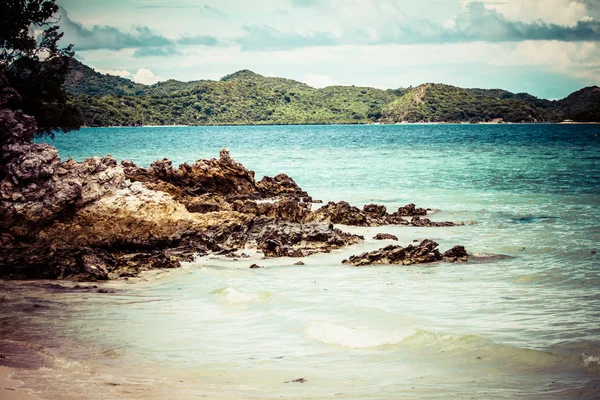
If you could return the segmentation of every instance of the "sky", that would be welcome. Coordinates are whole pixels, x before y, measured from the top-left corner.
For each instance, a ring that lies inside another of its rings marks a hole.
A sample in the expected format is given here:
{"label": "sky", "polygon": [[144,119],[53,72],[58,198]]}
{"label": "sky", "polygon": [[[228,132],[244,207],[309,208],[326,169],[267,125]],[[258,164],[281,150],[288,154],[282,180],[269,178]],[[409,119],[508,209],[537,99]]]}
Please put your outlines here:
{"label": "sky", "polygon": [[383,89],[414,86],[429,82],[442,83],[465,87],[501,88],[516,92],[527,92],[542,98],[559,99],[585,86],[600,85],[600,0],[229,0],[57,0],[61,15],[59,24],[64,34],[62,45],[74,44],[78,59],[100,72],[126,77],[145,84],[171,79],[183,81],[220,78],[243,68],[263,75],[284,77],[301,81],[315,87],[338,85],[374,86]]}

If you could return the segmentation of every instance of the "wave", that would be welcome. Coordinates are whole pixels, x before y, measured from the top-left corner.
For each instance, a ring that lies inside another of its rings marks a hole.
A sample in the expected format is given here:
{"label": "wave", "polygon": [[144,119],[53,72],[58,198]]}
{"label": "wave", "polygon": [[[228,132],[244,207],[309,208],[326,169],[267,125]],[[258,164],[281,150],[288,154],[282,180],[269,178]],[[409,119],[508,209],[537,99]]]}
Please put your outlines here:
{"label": "wave", "polygon": [[360,349],[384,346],[398,344],[413,333],[413,331],[382,331],[365,327],[352,327],[350,328],[333,324],[333,323],[321,321],[314,321],[308,327],[305,333],[307,338],[329,344],[333,344],[354,349]]}
{"label": "wave", "polygon": [[562,368],[566,367],[573,370],[584,368],[593,373],[600,371],[600,357],[583,354],[562,354],[536,349],[523,348],[499,343],[477,335],[465,335],[433,332],[422,330],[380,330],[362,326],[349,327],[322,321],[314,321],[305,329],[305,336],[309,339],[314,340],[327,344],[340,346],[352,349],[382,348],[389,347],[393,350],[416,354],[418,358],[424,355],[436,354],[440,357],[453,359],[460,362],[481,362],[490,367],[525,370],[535,370],[539,368]]}
{"label": "wave", "polygon": [[224,287],[226,288],[217,289],[209,294],[217,295],[221,301],[230,304],[246,304],[250,303],[263,301],[271,297],[271,292],[252,292],[248,293],[244,292],[232,287]]}

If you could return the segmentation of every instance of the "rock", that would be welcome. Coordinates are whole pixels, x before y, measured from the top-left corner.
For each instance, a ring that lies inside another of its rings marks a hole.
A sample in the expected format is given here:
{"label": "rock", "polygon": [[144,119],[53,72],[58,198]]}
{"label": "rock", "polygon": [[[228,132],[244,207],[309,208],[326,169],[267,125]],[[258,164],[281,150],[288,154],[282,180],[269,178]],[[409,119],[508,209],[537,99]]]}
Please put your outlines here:
{"label": "rock", "polygon": [[427,214],[427,210],[423,208],[416,208],[415,204],[411,203],[399,208],[398,207],[397,214],[400,216],[423,216]]}
{"label": "rock", "polygon": [[368,204],[370,205],[365,205],[363,208],[363,212],[368,216],[372,218],[384,218],[387,214],[387,209],[384,205]]}
{"label": "rock", "polygon": [[253,264],[248,268],[253,269],[264,268],[256,264]]}
{"label": "rock", "polygon": [[301,261],[297,261],[297,262],[293,264],[296,265],[300,266],[305,265],[305,263]]}
{"label": "rock", "polygon": [[427,218],[422,218],[418,216],[416,216],[411,219],[410,224],[411,226],[424,227],[445,227],[458,226],[463,224],[457,224],[449,221],[435,222]]}
{"label": "rock", "polygon": [[310,207],[309,203],[302,202],[292,199],[286,199],[272,203],[264,203],[259,205],[259,215],[273,218],[296,222],[303,222],[310,212]]}
{"label": "rock", "polygon": [[304,383],[308,381],[304,378],[297,378],[299,379],[295,379],[290,381],[286,381],[283,383]]}
{"label": "rock", "polygon": [[339,203],[332,202],[328,202],[328,204],[312,212],[305,217],[305,222],[318,222],[340,224],[355,226],[368,226],[369,222],[365,214],[359,209],[344,201],[337,202]]}
{"label": "rock", "polygon": [[209,193],[224,195],[237,194],[248,194],[257,192],[254,176],[254,172],[247,169],[240,163],[232,159],[227,150],[223,148],[218,159],[200,160],[191,165],[185,163],[174,169],[170,160],[154,161],[150,168],[152,174],[159,179],[180,188],[185,194],[194,195]]}
{"label": "rock", "polygon": [[257,188],[262,198],[279,198],[292,199],[303,202],[313,202],[312,197],[309,196],[307,192],[303,191],[292,178],[287,175],[282,173],[274,177],[263,177],[256,185]]}
{"label": "rock", "polygon": [[182,197],[180,201],[186,208],[189,212],[198,213],[202,213],[226,211],[230,211],[234,209],[232,205],[224,200],[221,196],[205,195],[195,197],[191,196]]}
{"label": "rock", "polygon": [[468,257],[468,253],[463,246],[457,245],[443,253],[442,256],[443,260],[449,262],[463,262],[467,261]]}
{"label": "rock", "polygon": [[291,199],[283,199],[283,200],[271,202],[258,202],[255,200],[235,200],[232,204],[233,210],[246,214],[261,216],[296,222],[302,222],[310,212],[310,204]]}
{"label": "rock", "polygon": [[328,253],[332,250],[349,245],[360,243],[365,239],[361,236],[355,235],[318,223],[299,223],[271,220],[260,217],[255,220],[246,236],[246,243],[259,249],[267,257],[303,257],[320,252]]}
{"label": "rock", "polygon": [[106,267],[106,263],[101,259],[97,256],[92,254],[93,255],[84,255],[82,258],[83,267],[85,271],[92,277],[99,280],[104,280],[108,279],[108,271]]}
{"label": "rock", "polygon": [[377,235],[373,237],[373,239],[378,240],[391,240],[398,241],[398,239],[395,235],[384,233],[378,233]]}
{"label": "rock", "polygon": [[[426,239],[416,246],[410,244],[405,247],[395,245],[391,245],[375,251],[363,253],[359,255],[353,256],[342,263],[355,266],[363,266],[377,264],[391,264],[408,265],[420,263],[427,263],[444,260],[444,257],[437,249],[438,244],[432,240]],[[464,250],[463,246],[456,246],[444,254],[448,254],[447,261],[454,261],[453,257],[461,255]],[[456,257],[456,261],[462,261],[462,256]]]}

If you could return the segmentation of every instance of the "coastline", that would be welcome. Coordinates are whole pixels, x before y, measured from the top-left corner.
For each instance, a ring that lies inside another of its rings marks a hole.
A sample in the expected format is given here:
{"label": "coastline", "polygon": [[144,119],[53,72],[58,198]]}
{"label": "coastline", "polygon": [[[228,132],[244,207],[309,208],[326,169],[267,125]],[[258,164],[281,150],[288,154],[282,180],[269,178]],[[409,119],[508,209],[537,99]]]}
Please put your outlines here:
{"label": "coastline", "polygon": [[466,121],[460,122],[396,122],[392,123],[372,122],[343,123],[339,122],[331,123],[292,123],[288,124],[276,123],[233,123],[211,124],[185,125],[106,125],[92,126],[84,125],[78,129],[113,128],[170,128],[193,127],[254,127],[287,126],[382,126],[415,125],[421,126],[434,125],[471,125],[475,126],[482,125],[505,126],[516,125],[598,125],[600,122],[503,122],[499,123],[481,122],[473,123]]}
{"label": "coastline", "polygon": [[40,398],[32,395],[23,387],[21,381],[14,380],[10,378],[11,374],[15,372],[15,369],[3,366],[0,366],[0,398],[3,400],[41,400]]}

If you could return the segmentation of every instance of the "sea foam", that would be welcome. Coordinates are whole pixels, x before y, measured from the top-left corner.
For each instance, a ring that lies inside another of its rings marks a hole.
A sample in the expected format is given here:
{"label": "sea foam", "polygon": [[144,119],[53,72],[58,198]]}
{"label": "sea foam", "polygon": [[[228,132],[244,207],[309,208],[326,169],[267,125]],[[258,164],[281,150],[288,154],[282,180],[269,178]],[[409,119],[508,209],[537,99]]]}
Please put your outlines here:
{"label": "sea foam", "polygon": [[385,331],[374,329],[367,327],[347,327],[333,324],[333,323],[321,321],[315,321],[310,324],[306,330],[306,337],[323,343],[339,345],[348,348],[359,349],[377,347],[387,345],[393,345],[399,343],[414,332],[410,331]]}

